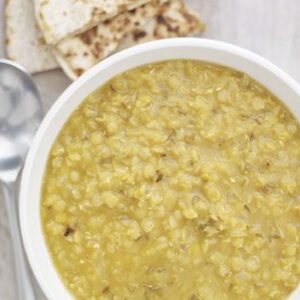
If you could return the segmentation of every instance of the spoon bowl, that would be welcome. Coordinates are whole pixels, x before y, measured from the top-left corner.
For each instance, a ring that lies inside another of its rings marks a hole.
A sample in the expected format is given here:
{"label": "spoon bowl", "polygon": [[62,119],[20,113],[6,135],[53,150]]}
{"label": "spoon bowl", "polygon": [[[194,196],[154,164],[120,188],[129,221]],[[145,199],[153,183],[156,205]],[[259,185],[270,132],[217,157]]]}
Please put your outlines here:
{"label": "spoon bowl", "polygon": [[32,79],[22,67],[10,61],[6,60],[0,59],[0,146],[0,181],[7,183],[14,182],[21,167],[34,135],[43,117],[43,111],[41,99],[38,91]]}

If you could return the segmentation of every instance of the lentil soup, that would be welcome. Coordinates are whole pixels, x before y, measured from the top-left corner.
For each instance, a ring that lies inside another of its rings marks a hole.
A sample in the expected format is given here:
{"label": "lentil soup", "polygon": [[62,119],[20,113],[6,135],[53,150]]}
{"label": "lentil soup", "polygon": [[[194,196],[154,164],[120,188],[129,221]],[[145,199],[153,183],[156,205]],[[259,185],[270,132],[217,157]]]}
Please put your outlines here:
{"label": "lentil soup", "polygon": [[159,299],[184,300],[286,299],[297,286],[300,278],[300,253],[299,248],[300,226],[300,137],[299,124],[285,106],[263,87],[243,73],[221,66],[190,60],[175,60],[142,66],[118,75],[87,97],[73,113],[59,134],[51,150],[42,189],[41,216],[44,234],[52,259],[64,283],[76,299],[100,300],[104,299],[125,300]]}

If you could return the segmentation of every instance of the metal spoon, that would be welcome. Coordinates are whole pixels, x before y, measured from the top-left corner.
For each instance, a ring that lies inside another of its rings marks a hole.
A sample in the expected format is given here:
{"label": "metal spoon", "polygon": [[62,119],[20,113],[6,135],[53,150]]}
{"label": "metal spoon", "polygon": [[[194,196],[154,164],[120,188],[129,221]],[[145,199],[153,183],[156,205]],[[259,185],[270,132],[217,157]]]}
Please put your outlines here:
{"label": "metal spoon", "polygon": [[29,147],[36,131],[43,117],[43,113],[42,102],[38,91],[32,79],[22,67],[8,60],[0,59],[0,184],[2,184],[5,202],[12,240],[15,259],[16,273],[19,300],[32,300],[36,299],[30,277],[30,271],[26,261],[22,245],[17,209],[16,192],[16,180],[23,163]]}

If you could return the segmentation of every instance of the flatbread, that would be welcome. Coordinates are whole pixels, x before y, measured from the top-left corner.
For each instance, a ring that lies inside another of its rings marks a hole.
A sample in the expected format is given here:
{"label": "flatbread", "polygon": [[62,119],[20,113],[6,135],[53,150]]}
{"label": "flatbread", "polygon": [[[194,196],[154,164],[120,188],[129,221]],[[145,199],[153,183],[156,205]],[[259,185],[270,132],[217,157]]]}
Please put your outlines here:
{"label": "flatbread", "polygon": [[125,11],[136,8],[150,1],[151,0],[62,0],[35,0],[36,16],[40,28],[48,44],[55,44],[64,39],[86,31],[97,25],[101,22],[111,18]]}
{"label": "flatbread", "polygon": [[41,72],[57,68],[58,64],[49,46],[47,46],[38,27],[34,17],[34,6],[32,0],[7,0],[5,12],[6,16],[5,20],[6,24],[6,54],[8,58],[22,65],[31,73]]}
{"label": "flatbread", "polygon": [[164,38],[188,35],[199,32],[203,29],[203,25],[195,14],[189,10],[182,0],[162,1],[157,0],[131,11],[119,15],[105,22],[100,24],[87,32],[61,42],[55,48],[57,59],[66,74],[73,80],[103,59],[117,50],[131,46],[135,44],[159,38]]}
{"label": "flatbread", "polygon": [[199,33],[205,31],[205,25],[199,19],[196,13],[189,9],[182,0],[170,0],[165,3],[161,6],[160,10],[157,16],[149,22],[143,27],[135,30],[127,34],[126,35],[119,45],[117,50],[119,51],[126,48],[136,44],[143,43],[149,41],[168,38],[187,36]]}
{"label": "flatbread", "polygon": [[58,60],[68,76],[74,79],[93,66],[99,61],[113,52],[118,48],[119,43],[124,37],[128,33],[140,28],[156,16],[160,9],[160,4],[163,3],[159,0],[156,0],[142,6],[133,10],[127,11],[117,16],[102,23],[86,32],[60,42],[56,45],[55,49]]}

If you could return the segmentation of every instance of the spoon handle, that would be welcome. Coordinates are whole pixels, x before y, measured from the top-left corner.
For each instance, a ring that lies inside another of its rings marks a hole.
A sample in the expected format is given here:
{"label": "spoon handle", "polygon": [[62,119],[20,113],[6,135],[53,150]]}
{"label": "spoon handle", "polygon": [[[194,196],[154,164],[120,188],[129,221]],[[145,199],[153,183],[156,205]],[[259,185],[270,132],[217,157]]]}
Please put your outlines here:
{"label": "spoon handle", "polygon": [[15,261],[16,276],[18,292],[18,300],[36,300],[33,287],[31,280],[31,272],[28,265],[23,248],[20,231],[17,205],[15,187],[14,183],[8,185],[4,185],[3,192],[4,190],[4,197],[11,236]]}

